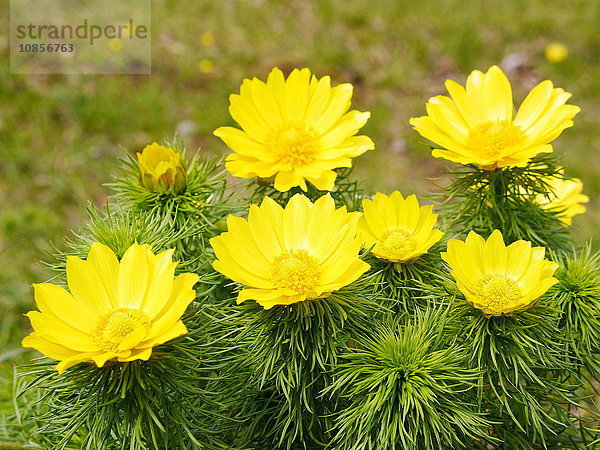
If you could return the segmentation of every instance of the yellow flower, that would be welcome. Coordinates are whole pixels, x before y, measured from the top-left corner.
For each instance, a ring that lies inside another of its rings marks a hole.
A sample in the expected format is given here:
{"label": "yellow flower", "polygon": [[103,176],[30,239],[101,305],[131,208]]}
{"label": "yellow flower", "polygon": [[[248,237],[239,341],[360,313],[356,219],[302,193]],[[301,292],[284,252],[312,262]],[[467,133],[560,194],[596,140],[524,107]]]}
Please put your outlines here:
{"label": "yellow flower", "polygon": [[244,285],[237,299],[238,304],[248,300],[255,300],[266,309],[279,305],[288,305],[302,301],[323,298],[358,279],[370,266],[358,258],[362,242],[356,237],[359,213],[347,213],[345,207],[337,209],[330,195],[321,196],[314,204],[300,193],[292,197],[284,209],[269,197],[265,197],[260,206],[251,205],[248,220],[233,216],[228,217],[228,231],[210,240],[217,258],[213,265],[215,269],[231,279]]}
{"label": "yellow flower", "polygon": [[201,73],[209,73],[213,71],[214,69],[214,63],[212,60],[208,59],[201,59],[198,65],[198,68]]}
{"label": "yellow flower", "polygon": [[465,296],[468,302],[488,316],[496,316],[526,309],[534,305],[539,298],[558,280],[552,276],[558,267],[557,263],[544,259],[545,251],[544,247],[532,247],[529,241],[518,240],[505,247],[501,231],[495,230],[487,240],[471,230],[464,242],[456,239],[451,239],[448,243],[447,252],[441,253],[442,257],[448,264],[459,289]]}
{"label": "yellow flower", "polygon": [[274,178],[274,185],[277,190],[284,192],[298,185],[305,191],[307,180],[320,190],[332,190],[337,176],[333,169],[351,166],[351,159],[375,147],[368,136],[354,136],[368,119],[370,112],[349,111],[353,89],[351,84],[342,84],[332,88],[328,75],[318,80],[308,69],[294,70],[286,80],[279,68],[274,68],[269,75],[266,83],[255,78],[244,80],[239,95],[230,95],[230,113],[243,130],[230,127],[220,127],[213,133],[224,141],[235,153],[228,156],[226,166],[232,175],[243,178]]}
{"label": "yellow flower", "polygon": [[123,41],[119,38],[110,38],[112,39],[108,40],[108,44],[109,49],[115,52],[116,52],[120,51],[123,47]]}
{"label": "yellow flower", "polygon": [[377,192],[373,200],[364,199],[362,203],[364,213],[359,222],[359,231],[367,249],[374,245],[371,251],[376,257],[387,261],[404,263],[412,261],[427,252],[431,246],[440,240],[444,233],[434,228],[438,215],[432,212],[433,205],[420,206],[416,196],[412,195],[404,199],[397,190],[389,196]]}
{"label": "yellow flower", "polygon": [[56,367],[59,373],[80,362],[91,362],[102,368],[109,359],[123,362],[137,360],[148,360],[154,347],[186,333],[187,329],[180,319],[189,304],[195,297],[194,284],[200,279],[196,274],[184,273],[174,278],[176,263],[172,262],[173,249],[154,255],[149,246],[134,244],[126,251],[120,263],[115,254],[106,246],[97,242],[92,245],[86,260],[71,256],[67,260],[67,281],[70,292],[59,286],[47,283],[34,285],[36,303],[41,312],[33,311],[27,313],[34,331],[22,341],[22,346],[36,349],[48,357],[60,361]]}
{"label": "yellow flower", "polygon": [[186,188],[186,176],[185,161],[180,153],[170,148],[158,144],[155,142],[146,146],[142,152],[137,154],[138,161],[141,175],[141,182],[144,187],[153,192],[158,192],[163,193],[171,190],[176,193],[181,193]]}
{"label": "yellow flower", "polygon": [[426,106],[428,115],[410,119],[411,125],[423,136],[441,147],[433,150],[431,155],[462,164],[477,164],[481,169],[492,171],[506,167],[524,166],[537,154],[552,152],[551,142],[558,137],[563,130],[573,125],[572,118],[581,110],[577,106],[565,104],[571,95],[560,88],[554,88],[552,82],[547,80],[536,86],[525,99],[514,117],[511,86],[505,75],[497,66],[492,66],[486,74],[474,70],[467,79],[466,89],[452,80],[447,80],[445,85],[451,97],[437,96],[430,99]]}
{"label": "yellow flower", "polygon": [[563,43],[558,42],[554,42],[547,45],[544,51],[544,55],[547,61],[553,64],[559,63],[563,61],[568,57],[569,51],[568,47]]}
{"label": "yellow flower", "polygon": [[206,31],[207,32],[202,32],[200,35],[200,42],[202,46],[207,47],[214,45],[215,39],[214,35],[212,32]]}
{"label": "yellow flower", "polygon": [[582,194],[583,184],[579,178],[567,179],[556,177],[548,177],[544,180],[550,187],[551,192],[548,197],[542,194],[538,194],[535,198],[535,202],[539,204],[545,210],[557,212],[558,216],[565,225],[572,225],[572,218],[576,215],[585,213],[587,209],[582,203],[589,203],[589,196]]}

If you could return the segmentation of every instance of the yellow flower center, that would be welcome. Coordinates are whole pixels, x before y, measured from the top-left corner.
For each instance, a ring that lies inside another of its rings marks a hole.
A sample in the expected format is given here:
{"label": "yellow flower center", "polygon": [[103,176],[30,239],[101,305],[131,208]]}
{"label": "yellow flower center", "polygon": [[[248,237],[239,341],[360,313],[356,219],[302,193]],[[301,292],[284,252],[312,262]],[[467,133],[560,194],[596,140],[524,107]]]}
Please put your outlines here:
{"label": "yellow flower center", "polygon": [[92,338],[97,345],[103,350],[109,352],[114,352],[131,349],[145,338],[150,328],[151,322],[145,313],[137,309],[123,308],[119,308],[100,318],[92,334]]}
{"label": "yellow flower center", "polygon": [[411,234],[401,229],[392,229],[394,230],[387,231],[380,239],[378,243],[379,250],[383,256],[391,261],[404,261],[411,252],[416,248],[417,244]]}
{"label": "yellow flower center", "polygon": [[273,133],[268,140],[268,146],[279,159],[283,163],[295,167],[304,166],[310,164],[313,160],[313,156],[317,148],[317,143],[318,137],[312,128],[293,124],[287,124]]}
{"label": "yellow flower center", "polygon": [[485,160],[497,160],[504,149],[516,146],[523,142],[525,135],[519,126],[513,125],[511,121],[490,121],[480,124],[470,131],[467,144],[468,148]]}
{"label": "yellow flower center", "polygon": [[287,251],[275,258],[272,264],[271,271],[271,278],[273,283],[279,288],[289,289],[298,294],[305,294],[311,291],[319,282],[321,270],[320,265],[317,259],[309,255],[306,249]]}
{"label": "yellow flower center", "polygon": [[475,293],[480,299],[481,303],[485,304],[490,307],[500,310],[517,302],[521,296],[520,290],[517,284],[509,277],[505,275],[486,275],[475,287]]}

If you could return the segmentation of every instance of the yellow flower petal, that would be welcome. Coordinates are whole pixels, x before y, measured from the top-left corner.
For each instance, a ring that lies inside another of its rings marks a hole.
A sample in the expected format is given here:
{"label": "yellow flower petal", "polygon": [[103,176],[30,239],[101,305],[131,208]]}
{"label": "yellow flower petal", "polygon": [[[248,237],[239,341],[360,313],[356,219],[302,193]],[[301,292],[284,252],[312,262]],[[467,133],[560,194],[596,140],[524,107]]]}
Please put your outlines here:
{"label": "yellow flower petal", "polygon": [[35,301],[42,313],[63,320],[78,331],[89,332],[92,328],[97,316],[97,311],[85,303],[77,302],[70,293],[63,288],[49,283],[33,284]]}
{"label": "yellow flower petal", "polygon": [[490,274],[505,273],[508,261],[508,256],[505,244],[504,244],[501,232],[498,230],[494,230],[494,231],[487,240],[484,245],[483,249],[485,273]]}
{"label": "yellow flower petal", "polygon": [[65,347],[69,349],[84,352],[98,350],[95,344],[90,337],[90,333],[81,331],[53,315],[44,314],[36,311],[29,311],[26,315],[29,319],[34,330],[37,336],[47,339],[54,342],[59,342]]}
{"label": "yellow flower petal", "polygon": [[510,84],[507,78],[498,66],[492,66],[484,77],[483,84],[485,103],[487,110],[488,120],[501,121],[508,121],[513,119],[513,107],[512,92]]}
{"label": "yellow flower petal", "polygon": [[172,191],[176,193],[182,193],[186,186],[186,174],[185,161],[181,154],[171,148],[167,148],[155,142],[145,147],[142,153],[137,153],[142,185],[151,192],[164,193]]}
{"label": "yellow flower petal", "polygon": [[102,281],[95,277],[89,263],[73,256],[69,256],[66,263],[67,277],[67,283],[70,291],[76,301],[84,305],[98,314],[104,314],[112,309],[112,303],[103,286]]}
{"label": "yellow flower petal", "polygon": [[[171,340],[184,335],[189,331],[181,320],[180,320],[163,329],[162,333],[156,335],[155,339],[143,341],[139,346],[132,350],[132,353],[127,360],[138,359],[135,356],[140,355],[139,359],[143,359],[148,359],[151,353],[152,348]],[[121,361],[125,361],[125,359],[118,359]]]}
{"label": "yellow flower petal", "polygon": [[587,209],[583,204],[589,202],[589,197],[581,193],[583,189],[583,183],[577,178],[570,179],[562,178],[564,169],[561,169],[559,176],[547,177],[542,181],[548,183],[551,193],[547,196],[539,193],[534,200],[542,209],[556,213],[565,225],[570,225],[574,216],[580,214],[585,213]]}
{"label": "yellow flower petal", "polygon": [[119,269],[118,291],[120,303],[124,306],[128,306],[132,308],[138,308],[143,304],[148,285],[149,277],[148,255],[145,249],[140,245],[136,243],[124,253]]}
{"label": "yellow flower petal", "polygon": [[187,273],[179,275],[175,280],[170,297],[165,302],[165,306],[157,313],[147,334],[146,340],[154,340],[168,332],[169,334],[169,329],[176,324],[196,295],[193,288],[200,278],[197,274]]}

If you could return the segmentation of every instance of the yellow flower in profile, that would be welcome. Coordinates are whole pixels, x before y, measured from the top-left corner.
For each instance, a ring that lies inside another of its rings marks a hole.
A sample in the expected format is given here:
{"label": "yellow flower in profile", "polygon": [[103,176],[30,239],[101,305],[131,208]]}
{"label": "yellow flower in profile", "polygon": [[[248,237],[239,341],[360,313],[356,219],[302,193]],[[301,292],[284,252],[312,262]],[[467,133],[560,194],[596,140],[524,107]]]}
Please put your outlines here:
{"label": "yellow flower in profile", "polygon": [[557,177],[548,177],[544,180],[549,186],[551,191],[548,197],[540,193],[535,197],[535,201],[542,208],[549,211],[555,211],[562,222],[566,225],[572,225],[572,218],[576,215],[585,213],[587,209],[582,203],[589,203],[589,196],[582,194],[583,186],[582,182],[579,178],[568,179]]}
{"label": "yellow flower in profile", "polygon": [[551,142],[559,136],[563,130],[573,125],[572,119],[580,110],[578,106],[564,104],[572,95],[559,88],[554,88],[552,82],[547,80],[537,85],[524,100],[514,117],[512,93],[510,83],[499,67],[493,65],[487,72],[473,71],[468,77],[465,88],[451,80],[447,80],[445,85],[451,97],[437,96],[430,98],[426,106],[428,115],[411,119],[410,123],[422,136],[441,146],[432,151],[432,155],[465,165],[474,164],[485,170],[493,171],[507,167],[523,167],[537,154],[552,152]]}
{"label": "yellow flower in profile", "polygon": [[412,195],[404,199],[400,192],[396,191],[389,196],[377,192],[372,200],[365,198],[362,202],[364,213],[359,222],[359,233],[364,241],[366,248],[373,247],[371,251],[375,257],[388,261],[406,263],[416,259],[428,251],[430,247],[440,240],[444,233],[438,229],[434,229],[438,215],[433,213],[433,205],[420,206],[416,196]]}
{"label": "yellow flower in profile", "polygon": [[488,316],[497,316],[523,310],[533,306],[540,297],[559,280],[552,276],[558,267],[557,263],[545,259],[545,249],[541,247],[532,247],[530,241],[518,240],[505,247],[501,231],[495,230],[487,240],[471,230],[464,242],[456,239],[451,239],[448,243],[447,252],[441,253],[442,257],[448,264],[459,289],[465,296],[468,302]]}
{"label": "yellow flower in profile", "polygon": [[181,193],[186,188],[186,175],[185,162],[181,153],[154,142],[143,149],[142,153],[137,153],[142,185],[152,192],[158,192],[163,193],[171,190],[177,193]]}
{"label": "yellow flower in profile", "polygon": [[131,245],[119,263],[116,256],[106,245],[96,242],[91,247],[86,261],[69,255],[66,268],[69,291],[59,286],[47,283],[34,285],[36,303],[41,312],[33,311],[26,314],[30,320],[34,331],[22,341],[22,346],[36,349],[48,357],[60,361],[56,367],[59,373],[80,362],[89,362],[102,368],[109,359],[123,362],[138,360],[148,360],[151,355],[153,348],[186,333],[187,329],[180,319],[189,304],[196,297],[193,287],[200,277],[194,273],[184,273],[174,277],[176,262],[172,262],[173,250],[168,250],[154,256],[149,245]]}
{"label": "yellow flower in profile", "polygon": [[567,59],[569,54],[569,50],[567,46],[563,43],[559,42],[554,42],[549,44],[545,47],[544,54],[547,61],[553,64],[559,63]]}
{"label": "yellow flower in profile", "polygon": [[213,133],[219,137],[235,152],[227,157],[226,167],[232,175],[242,178],[274,178],[274,185],[277,190],[284,192],[296,186],[307,191],[306,180],[320,190],[332,190],[336,176],[334,169],[351,166],[351,159],[375,147],[368,136],[354,136],[368,119],[371,113],[353,110],[349,112],[353,90],[352,85],[347,83],[331,88],[329,75],[318,80],[308,69],[294,70],[286,80],[280,69],[274,68],[269,75],[266,83],[255,78],[244,80],[239,94],[231,95],[229,112],[243,130],[231,127],[220,127]]}
{"label": "yellow flower in profile", "polygon": [[303,195],[297,194],[292,197],[284,208],[269,197],[265,197],[260,206],[254,204],[250,207],[248,220],[230,215],[227,221],[228,231],[210,240],[217,258],[213,267],[229,278],[245,286],[236,299],[238,304],[248,300],[255,300],[266,309],[279,305],[288,305],[303,301],[323,298],[358,279],[370,266],[358,258],[362,242],[356,237],[359,213],[347,213],[345,206],[336,210],[334,201],[328,193],[313,203]]}

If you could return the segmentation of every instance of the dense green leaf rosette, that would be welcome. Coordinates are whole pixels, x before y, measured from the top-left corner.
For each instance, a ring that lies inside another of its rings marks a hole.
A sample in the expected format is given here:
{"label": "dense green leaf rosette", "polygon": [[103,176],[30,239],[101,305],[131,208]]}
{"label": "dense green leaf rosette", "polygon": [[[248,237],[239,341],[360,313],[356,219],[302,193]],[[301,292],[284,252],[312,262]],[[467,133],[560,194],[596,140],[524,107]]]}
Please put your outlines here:
{"label": "dense green leaf rosette", "polygon": [[67,252],[57,252],[54,262],[48,263],[49,267],[60,274],[64,274],[67,256],[70,255],[85,258],[93,242],[100,242],[109,247],[114,251],[118,258],[122,257],[126,250],[135,242],[149,244],[154,251],[163,251],[171,248],[175,249],[174,258],[182,262],[180,268],[193,270],[197,268],[194,259],[202,255],[202,249],[195,249],[192,255],[189,247],[182,246],[182,242],[204,232],[207,225],[193,221],[187,221],[184,227],[176,227],[172,216],[168,215],[158,217],[151,211],[134,211],[119,204],[106,204],[105,209],[100,209],[92,204],[88,206],[88,222],[81,231],[74,233],[74,237],[66,241]]}
{"label": "dense green leaf rosette", "polygon": [[548,294],[548,303],[560,311],[560,320],[559,325],[562,330],[563,335],[567,340],[570,351],[576,365],[582,365],[598,382],[600,369],[600,254],[591,252],[591,248],[588,244],[582,251],[575,250],[564,256],[561,266],[554,276],[560,281],[551,288]]}
{"label": "dense green leaf rosette", "polygon": [[469,367],[467,353],[447,331],[448,310],[428,307],[425,311],[416,311],[403,327],[392,323],[383,323],[376,329],[356,337],[352,346],[348,346],[334,370],[334,380],[327,390],[332,396],[344,398],[348,403],[335,417],[334,448],[359,450],[416,449],[453,448],[474,446],[475,442],[491,439],[485,434],[490,424],[479,410],[475,399],[480,375],[477,369]]}

